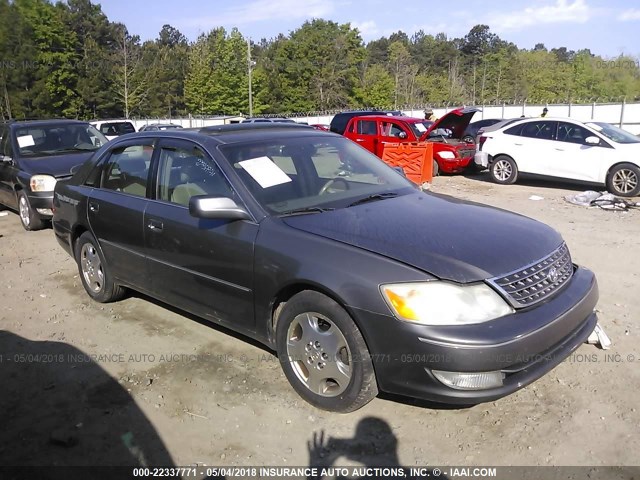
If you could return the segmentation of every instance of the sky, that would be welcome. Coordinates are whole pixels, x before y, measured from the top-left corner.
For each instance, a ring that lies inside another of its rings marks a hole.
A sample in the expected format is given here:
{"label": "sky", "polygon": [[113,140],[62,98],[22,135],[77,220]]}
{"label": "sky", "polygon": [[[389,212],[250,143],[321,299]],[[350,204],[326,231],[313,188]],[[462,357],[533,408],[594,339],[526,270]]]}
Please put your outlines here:
{"label": "sky", "polygon": [[165,23],[177,28],[192,41],[200,34],[221,26],[229,30],[236,26],[243,35],[257,41],[294,31],[307,20],[321,18],[358,28],[365,43],[401,30],[410,35],[421,29],[428,34],[444,33],[450,38],[463,37],[474,25],[485,24],[504,40],[515,43],[518,47],[530,49],[541,42],[549,49],[564,46],[571,50],[590,49],[592,53],[611,58],[622,54],[640,57],[640,2],[633,0],[516,0],[509,1],[487,0],[470,0],[458,2],[415,0],[405,2],[384,0],[153,0],[154,3],[128,0],[101,0],[102,9],[110,20],[124,23],[132,34],[137,34],[144,40],[154,39]]}

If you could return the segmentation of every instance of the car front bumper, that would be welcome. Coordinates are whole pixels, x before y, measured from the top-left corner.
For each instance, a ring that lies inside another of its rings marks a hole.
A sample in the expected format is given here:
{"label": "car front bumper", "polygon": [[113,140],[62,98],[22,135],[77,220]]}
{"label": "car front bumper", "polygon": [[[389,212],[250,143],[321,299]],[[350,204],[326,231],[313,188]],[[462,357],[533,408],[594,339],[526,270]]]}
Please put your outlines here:
{"label": "car front bumper", "polygon": [[41,218],[49,218],[52,216],[53,196],[53,191],[49,192],[28,192],[27,196],[32,209],[36,210]]}
{"label": "car front bumper", "polygon": [[[597,315],[593,312],[598,299],[597,282],[592,272],[583,268],[577,268],[569,284],[551,299],[535,306],[484,324],[450,327],[432,327],[400,321],[392,317],[359,310],[355,312],[370,350],[379,387],[383,391],[441,403],[467,405],[491,401],[515,392],[541,377],[563,361],[587,339],[597,324]],[[472,373],[501,371],[503,375],[502,385],[487,389],[461,390],[447,386],[434,377],[433,371]]]}
{"label": "car front bumper", "polygon": [[445,173],[456,173],[463,172],[473,159],[473,157],[469,157],[449,159],[440,158],[437,154],[433,156],[438,164],[440,170]]}
{"label": "car front bumper", "polygon": [[489,155],[485,152],[481,151],[477,151],[475,154],[474,159],[475,164],[480,167],[484,168],[488,168],[489,164]]}

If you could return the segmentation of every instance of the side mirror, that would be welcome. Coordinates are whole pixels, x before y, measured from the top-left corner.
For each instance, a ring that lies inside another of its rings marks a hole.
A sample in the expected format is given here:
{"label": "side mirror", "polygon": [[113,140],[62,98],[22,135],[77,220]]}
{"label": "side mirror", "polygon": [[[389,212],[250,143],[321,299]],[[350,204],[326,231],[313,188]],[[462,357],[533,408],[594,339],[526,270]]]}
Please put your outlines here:
{"label": "side mirror", "polygon": [[244,220],[249,220],[252,218],[247,211],[237,205],[235,201],[227,197],[222,197],[202,195],[190,197],[189,206],[189,211],[191,215],[198,218],[213,219]]}
{"label": "side mirror", "polygon": [[402,139],[406,139],[407,137],[407,133],[403,131],[398,134],[398,138]]}
{"label": "side mirror", "polygon": [[590,136],[585,139],[585,143],[588,145],[598,145],[600,144],[600,140],[598,137],[594,136]]}

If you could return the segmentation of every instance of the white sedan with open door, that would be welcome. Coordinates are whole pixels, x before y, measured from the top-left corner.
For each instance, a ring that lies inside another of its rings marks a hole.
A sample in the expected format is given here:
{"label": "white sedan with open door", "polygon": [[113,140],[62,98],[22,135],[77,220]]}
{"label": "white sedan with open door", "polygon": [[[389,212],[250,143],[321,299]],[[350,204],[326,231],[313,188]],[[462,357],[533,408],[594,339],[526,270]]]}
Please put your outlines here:
{"label": "white sedan with open door", "polygon": [[626,197],[640,195],[640,137],[607,123],[597,122],[584,123],[565,118],[522,118],[503,121],[480,131],[478,138],[478,150],[475,156],[475,164],[488,169],[493,180],[501,185],[515,183],[520,174],[525,174],[578,181],[591,184],[606,185],[607,190],[616,195]]}

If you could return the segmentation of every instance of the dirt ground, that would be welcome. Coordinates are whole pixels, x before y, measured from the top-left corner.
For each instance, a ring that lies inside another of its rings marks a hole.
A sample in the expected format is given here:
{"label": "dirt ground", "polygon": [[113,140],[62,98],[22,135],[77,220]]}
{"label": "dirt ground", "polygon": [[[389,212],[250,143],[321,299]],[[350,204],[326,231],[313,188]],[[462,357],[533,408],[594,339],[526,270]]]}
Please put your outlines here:
{"label": "dirt ground", "polygon": [[102,305],[91,301],[82,288],[74,261],[59,247],[50,229],[26,234],[14,212],[0,217],[0,464],[53,465],[129,464],[305,466],[311,464],[364,465],[638,465],[640,456],[640,347],[640,290],[640,210],[623,213],[584,208],[566,203],[562,197],[585,188],[531,181],[511,186],[493,185],[482,175],[473,177],[447,176],[434,179],[433,190],[515,211],[550,224],[564,235],[575,261],[595,271],[600,285],[599,320],[614,344],[607,352],[586,343],[570,358],[536,383],[506,398],[466,409],[439,409],[406,399],[383,395],[355,413],[345,415],[322,412],[303,402],[289,386],[275,357],[263,347],[138,294],[114,304]]}

